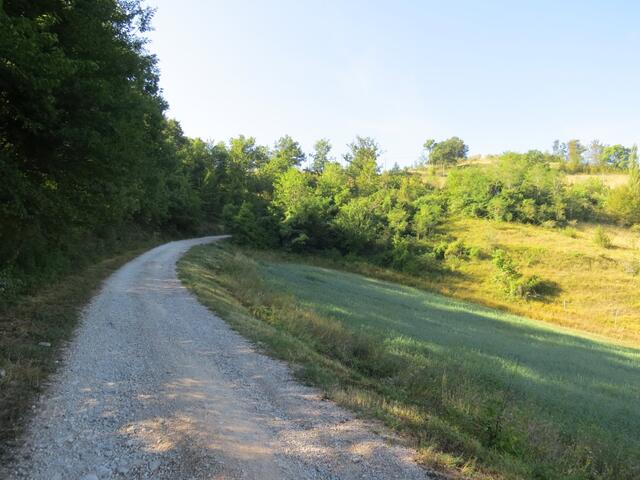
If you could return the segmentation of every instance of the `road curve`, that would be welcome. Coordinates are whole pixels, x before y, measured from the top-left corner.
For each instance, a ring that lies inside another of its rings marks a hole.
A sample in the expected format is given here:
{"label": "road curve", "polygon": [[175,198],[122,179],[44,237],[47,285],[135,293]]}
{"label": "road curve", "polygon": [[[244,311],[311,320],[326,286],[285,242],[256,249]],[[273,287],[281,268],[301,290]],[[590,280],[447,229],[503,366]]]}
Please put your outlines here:
{"label": "road curve", "polygon": [[428,475],[411,460],[414,452],[399,445],[397,439],[386,433],[372,433],[372,424],[358,420],[331,402],[325,401],[317,390],[299,385],[292,378],[286,365],[256,352],[249,343],[203,306],[179,283],[174,264],[193,245],[216,241],[218,236],[167,243],[140,256],[113,273],[84,311],[76,336],[65,351],[63,365],[49,388],[35,406],[35,413],[13,464],[0,470],[0,478],[33,479],[231,479],[425,479]]}

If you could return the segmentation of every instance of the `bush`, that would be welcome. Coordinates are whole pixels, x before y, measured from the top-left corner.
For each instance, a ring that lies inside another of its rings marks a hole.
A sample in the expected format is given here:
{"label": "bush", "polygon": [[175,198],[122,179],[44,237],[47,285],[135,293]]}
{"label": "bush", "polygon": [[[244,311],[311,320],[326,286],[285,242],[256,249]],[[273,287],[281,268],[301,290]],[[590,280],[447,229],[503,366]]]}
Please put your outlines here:
{"label": "bush", "polygon": [[492,164],[480,167],[476,166],[453,170],[448,177],[445,191],[449,198],[450,212],[476,217],[485,217],[505,221],[513,221],[551,226],[557,224],[563,224],[569,219],[591,219],[601,210],[607,189],[601,182],[589,182],[579,186],[565,187],[562,181],[562,174],[549,165],[550,158],[539,152],[529,152],[524,155],[510,152],[501,156]]}
{"label": "bush", "polygon": [[533,297],[539,297],[542,290],[543,283],[541,279],[535,275],[527,277],[522,274],[518,269],[513,258],[508,255],[504,250],[498,249],[493,253],[493,264],[497,267],[498,271],[495,278],[497,282],[510,297],[519,298],[526,300]]}
{"label": "bush", "polygon": [[444,260],[446,251],[449,245],[446,241],[441,241],[433,247],[432,253],[434,258],[437,260]]}
{"label": "bush", "polygon": [[465,246],[464,242],[461,240],[455,240],[447,246],[444,252],[444,257],[447,259],[455,258],[461,260],[469,258],[469,248]]}
{"label": "bush", "polygon": [[611,240],[605,230],[602,226],[598,226],[595,231],[594,238],[594,243],[599,246],[603,248],[611,248],[613,245]]}

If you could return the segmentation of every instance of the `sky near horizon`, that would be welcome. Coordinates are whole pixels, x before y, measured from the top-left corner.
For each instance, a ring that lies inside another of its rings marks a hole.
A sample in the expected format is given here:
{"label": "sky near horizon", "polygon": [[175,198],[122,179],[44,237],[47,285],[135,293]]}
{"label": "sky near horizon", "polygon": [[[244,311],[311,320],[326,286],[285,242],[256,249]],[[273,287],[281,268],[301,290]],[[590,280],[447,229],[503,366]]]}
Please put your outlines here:
{"label": "sky near horizon", "polygon": [[382,147],[384,165],[411,165],[419,156],[425,138],[440,140],[457,134],[470,146],[470,154],[500,153],[507,150],[550,149],[554,139],[580,138],[585,143],[597,138],[605,143],[640,143],[640,1],[421,1],[253,0],[203,1],[147,0],[147,5],[157,8],[148,49],[158,56],[163,93],[170,105],[168,115],[179,120],[186,134],[220,142],[241,134],[255,137],[260,144],[272,145],[278,137],[288,133],[310,153],[315,139],[329,138],[339,158],[356,135],[373,136]]}

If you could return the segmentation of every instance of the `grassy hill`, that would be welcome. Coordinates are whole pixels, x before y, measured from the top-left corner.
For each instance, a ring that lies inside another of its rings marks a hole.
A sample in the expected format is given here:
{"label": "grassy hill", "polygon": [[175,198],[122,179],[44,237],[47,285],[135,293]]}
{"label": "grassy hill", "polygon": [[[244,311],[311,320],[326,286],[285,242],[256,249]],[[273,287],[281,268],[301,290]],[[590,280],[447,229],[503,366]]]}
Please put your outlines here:
{"label": "grassy hill", "polygon": [[629,173],[605,173],[603,174],[571,174],[566,176],[566,180],[569,185],[585,182],[593,179],[600,180],[608,187],[615,188],[627,184],[629,180]]}
{"label": "grassy hill", "polygon": [[[179,265],[183,281],[208,305],[242,333],[260,343],[267,351],[296,365],[299,378],[324,388],[328,396],[344,405],[383,420],[413,437],[425,465],[476,478],[637,478],[640,446],[636,433],[640,427],[638,410],[640,350],[570,334],[560,327],[378,279],[302,263],[300,258],[217,246],[194,248]],[[460,265],[459,284],[446,287],[460,293],[488,268],[485,259]],[[491,239],[499,239],[500,223],[489,230]],[[488,284],[468,293],[483,298]],[[510,238],[527,238],[526,228]],[[560,245],[551,255],[563,256]],[[559,232],[550,232],[554,244]],[[586,228],[580,235],[589,236]]]}
{"label": "grassy hill", "polygon": [[[601,247],[594,242],[596,225],[582,224],[564,229],[549,229],[538,226],[473,219],[460,219],[452,222],[447,228],[447,232],[464,241],[467,246],[479,248],[479,257],[463,260],[453,259],[447,262],[456,274],[444,277],[434,276],[417,281],[425,287],[455,297],[471,300],[548,322],[608,337],[633,345],[640,345],[640,298],[637,294],[640,287],[640,232],[608,225],[605,230],[612,243],[610,248]],[[507,298],[497,289],[494,280],[496,270],[490,259],[490,252],[496,248],[504,249],[514,256],[523,273],[538,276],[553,285],[553,292],[541,300],[517,301]]]}
{"label": "grassy hill", "polygon": [[[602,181],[604,185],[610,188],[615,188],[627,184],[629,180],[629,173],[576,173],[574,174],[565,174],[564,179],[567,185],[573,185],[587,182],[591,180],[598,180]],[[446,173],[444,176],[440,170],[421,167],[410,170],[414,173],[419,174],[423,181],[437,188],[443,188],[446,183]],[[463,168],[467,166],[483,166],[488,167],[496,160],[490,157],[483,157],[479,158],[474,158],[460,163],[456,168]]]}

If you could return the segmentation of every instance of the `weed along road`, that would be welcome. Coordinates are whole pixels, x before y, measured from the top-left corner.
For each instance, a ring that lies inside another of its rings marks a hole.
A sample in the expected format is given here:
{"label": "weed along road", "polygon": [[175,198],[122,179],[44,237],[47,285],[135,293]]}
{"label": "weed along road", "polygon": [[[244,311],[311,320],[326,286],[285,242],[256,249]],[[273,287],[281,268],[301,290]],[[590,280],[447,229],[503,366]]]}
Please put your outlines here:
{"label": "weed along road", "polygon": [[113,274],[85,309],[80,327],[65,353],[61,368],[42,397],[34,406],[34,414],[14,462],[0,471],[0,478],[47,479],[153,478],[158,479],[277,479],[426,478],[427,474],[412,461],[413,452],[388,433],[373,433],[371,424],[356,419],[346,411],[323,399],[318,391],[294,383],[286,365],[257,353],[252,346],[202,305],[178,282],[175,263],[193,245],[216,241],[217,236],[168,243],[147,252]]}

